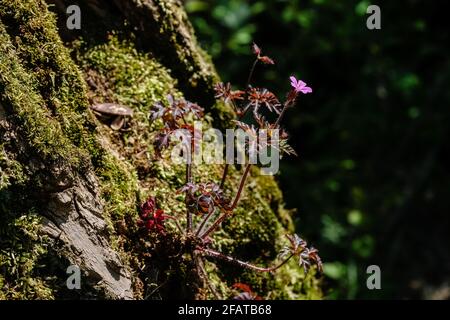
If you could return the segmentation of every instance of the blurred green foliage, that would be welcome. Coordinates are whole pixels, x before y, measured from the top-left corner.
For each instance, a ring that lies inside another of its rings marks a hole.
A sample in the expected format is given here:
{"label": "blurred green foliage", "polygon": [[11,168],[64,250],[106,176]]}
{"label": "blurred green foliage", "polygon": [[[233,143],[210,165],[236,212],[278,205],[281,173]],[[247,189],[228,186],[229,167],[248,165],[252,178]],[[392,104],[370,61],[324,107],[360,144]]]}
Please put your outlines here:
{"label": "blurred green foliage", "polygon": [[[329,298],[427,298],[426,293],[448,280],[450,266],[449,247],[449,174],[450,62],[448,57],[450,40],[444,1],[380,1],[382,30],[367,30],[366,25],[368,1],[301,0],[249,1],[240,0],[216,1],[187,0],[186,6],[202,45],[212,56],[223,79],[239,86],[244,85],[252,59],[249,45],[254,41],[277,62],[275,67],[258,66],[254,85],[264,85],[282,97],[289,88],[288,77],[294,73],[314,89],[314,94],[302,97],[295,110],[289,110],[286,126],[300,158],[283,160],[281,180],[288,206],[297,209],[296,224],[298,231],[318,247],[325,262],[325,272]],[[372,264],[380,265],[382,273],[382,290],[368,290],[366,286],[366,267]]]}

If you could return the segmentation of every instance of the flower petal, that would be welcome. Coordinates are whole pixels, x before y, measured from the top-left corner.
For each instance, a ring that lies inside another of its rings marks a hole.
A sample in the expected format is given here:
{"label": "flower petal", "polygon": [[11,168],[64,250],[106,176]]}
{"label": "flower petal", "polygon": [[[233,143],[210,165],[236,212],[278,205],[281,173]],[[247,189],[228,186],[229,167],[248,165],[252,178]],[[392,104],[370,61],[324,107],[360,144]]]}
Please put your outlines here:
{"label": "flower petal", "polygon": [[299,88],[302,88],[306,86],[306,83],[304,81],[300,80],[298,80],[297,85]]}
{"label": "flower petal", "polygon": [[312,88],[306,86],[302,88],[301,87],[300,91],[305,94],[310,93],[312,93]]}
{"label": "flower petal", "polygon": [[297,79],[293,76],[290,77],[291,83],[291,85],[294,87],[298,86],[297,85]]}

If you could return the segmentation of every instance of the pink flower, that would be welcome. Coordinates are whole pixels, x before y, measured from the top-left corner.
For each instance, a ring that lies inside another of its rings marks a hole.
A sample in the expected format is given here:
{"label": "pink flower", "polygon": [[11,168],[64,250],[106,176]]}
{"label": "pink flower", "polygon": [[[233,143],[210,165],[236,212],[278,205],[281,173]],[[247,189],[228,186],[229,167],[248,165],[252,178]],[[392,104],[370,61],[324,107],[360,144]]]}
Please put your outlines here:
{"label": "pink flower", "polygon": [[305,85],[307,84],[301,80],[298,80],[293,76],[290,77],[291,82],[291,86],[294,88],[295,92],[299,93],[300,92],[304,94],[311,93],[313,89]]}

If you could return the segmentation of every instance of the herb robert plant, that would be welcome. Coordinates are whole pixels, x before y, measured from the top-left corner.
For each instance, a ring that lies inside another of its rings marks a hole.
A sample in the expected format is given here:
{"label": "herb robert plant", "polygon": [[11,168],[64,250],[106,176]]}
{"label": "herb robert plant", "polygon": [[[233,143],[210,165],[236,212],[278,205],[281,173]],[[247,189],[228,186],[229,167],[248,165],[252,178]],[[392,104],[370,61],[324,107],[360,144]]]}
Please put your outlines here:
{"label": "herb robert plant", "polygon": [[[222,177],[219,182],[195,183],[192,174],[192,161],[187,161],[186,170],[185,184],[178,192],[183,193],[186,206],[186,212],[185,217],[176,217],[165,214],[162,210],[157,208],[156,198],[151,197],[141,205],[139,225],[151,232],[166,235],[165,224],[166,219],[173,220],[186,245],[184,246],[205,278],[207,277],[204,267],[204,258],[210,258],[217,259],[246,268],[261,272],[272,272],[283,266],[289,260],[295,258],[306,273],[312,265],[316,265],[319,271],[322,271],[322,263],[317,250],[312,247],[308,247],[306,242],[297,235],[287,235],[288,243],[281,251],[278,257],[280,261],[271,266],[258,266],[224,254],[214,248],[214,233],[218,231],[223,221],[227,219],[232,219],[234,210],[238,207],[252,164],[245,164],[239,183],[232,198],[227,198],[224,188],[229,167],[229,163],[224,165]],[[253,73],[258,63],[271,65],[275,63],[269,56],[263,56],[259,47],[253,43],[253,51],[256,57],[251,68],[245,90],[233,90],[230,84],[219,83],[215,85],[216,97],[221,99],[233,108],[237,117],[235,121],[236,126],[251,135],[257,137],[260,130],[279,130],[280,134],[277,142],[270,138],[263,142],[269,146],[279,148],[280,154],[296,155],[295,151],[287,143],[288,134],[281,128],[280,124],[287,110],[294,105],[302,94],[312,93],[312,89],[303,81],[297,79],[294,75],[290,77],[291,87],[283,104],[272,92],[265,88],[256,88],[251,85]],[[154,140],[155,149],[158,155],[172,144],[172,133],[179,129],[184,129],[188,134],[187,140],[192,148],[197,137],[192,121],[202,119],[204,110],[196,104],[182,99],[176,99],[172,95],[167,96],[168,105],[161,102],[155,104],[151,111],[150,120],[161,119],[164,125],[157,133]],[[248,124],[241,121],[250,112],[255,124]],[[269,121],[262,115],[262,111],[274,114],[274,121]],[[245,146],[257,152],[260,142],[255,146]]]}

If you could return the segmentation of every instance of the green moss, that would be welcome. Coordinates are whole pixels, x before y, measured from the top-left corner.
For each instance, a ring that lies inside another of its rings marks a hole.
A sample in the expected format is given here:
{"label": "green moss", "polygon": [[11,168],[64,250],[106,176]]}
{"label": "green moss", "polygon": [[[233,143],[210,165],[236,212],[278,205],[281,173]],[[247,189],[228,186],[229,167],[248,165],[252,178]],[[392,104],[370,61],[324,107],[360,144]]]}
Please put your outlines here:
{"label": "green moss", "polygon": [[281,191],[276,181],[274,176],[258,175],[255,182],[259,188],[259,193],[264,200],[265,198],[272,211],[276,213],[278,220],[287,232],[293,233],[295,229],[292,219],[293,210],[289,210],[285,209],[283,200],[283,196]]}
{"label": "green moss", "polygon": [[[195,88],[201,85],[211,88],[213,84],[219,80],[219,78],[208,55],[199,47],[192,28],[188,20],[187,15],[181,3],[164,1],[158,1],[154,1],[158,7],[160,14],[160,33],[169,37],[171,44],[175,46],[175,51],[181,64],[178,68],[182,70],[189,75],[188,81],[191,87]],[[185,28],[184,33],[189,35],[189,43],[194,49],[180,46],[181,41],[177,38],[180,28]],[[167,17],[176,17],[173,19],[167,19]]]}
{"label": "green moss", "polygon": [[138,189],[137,182],[137,178],[135,172],[129,167],[113,158],[113,156],[105,156],[105,160],[102,166],[97,169],[97,173],[101,180],[102,190],[102,196],[105,201],[105,212],[107,217],[110,216],[114,220],[120,220],[128,213],[135,212],[136,202],[136,193]]}
{"label": "green moss", "polygon": [[43,277],[39,274],[46,266],[40,264],[39,260],[47,254],[47,248],[48,244],[45,238],[39,234],[40,219],[33,211],[26,214],[18,216],[2,216],[0,227],[0,283],[2,290],[0,290],[0,300],[5,299],[53,299],[53,294],[52,285],[48,278]]}
{"label": "green moss", "polygon": [[[111,213],[119,215],[132,207],[130,198],[137,190],[132,178],[134,173],[129,171],[120,161],[106,152],[97,139],[96,125],[89,111],[85,85],[79,69],[71,59],[69,51],[62,43],[56,30],[54,15],[48,11],[44,2],[28,1],[4,1],[0,7],[0,14],[5,25],[0,25],[1,54],[0,59],[0,80],[3,85],[2,99],[5,105],[12,108],[9,112],[14,114],[20,127],[25,129],[30,145],[42,156],[51,160],[68,161],[76,171],[86,166],[92,160],[104,184],[104,194],[107,201],[106,217]],[[118,79],[126,85],[126,79]],[[8,33],[15,34],[12,38]],[[136,71],[138,67],[130,71]],[[122,64],[127,62],[123,59]]]}
{"label": "green moss", "polygon": [[[2,41],[3,50],[7,52],[5,59],[13,59],[9,64],[7,60],[1,65],[10,64],[11,71],[3,75],[3,79],[9,83],[7,95],[9,99],[23,100],[11,104],[20,107],[17,113],[23,122],[29,122],[27,126],[29,130],[35,137],[35,144],[47,154],[52,154],[52,146],[63,152],[63,156],[69,157],[75,161],[79,160],[71,149],[72,143],[76,146],[86,150],[92,155],[96,156],[96,148],[95,137],[91,134],[94,127],[91,119],[87,113],[87,104],[84,83],[76,66],[71,60],[68,49],[64,47],[55,26],[55,16],[47,10],[47,5],[42,1],[22,1],[4,0],[0,7],[0,15],[2,19]],[[32,92],[28,98],[21,95],[22,90],[32,88]],[[44,121],[48,121],[49,116],[53,119],[51,126],[39,126]],[[44,144],[51,144],[48,149]],[[29,119],[34,116],[38,119]],[[15,36],[8,37],[7,34]]]}
{"label": "green moss", "polygon": [[27,179],[23,171],[21,164],[14,159],[12,159],[5,149],[3,144],[0,143],[0,191],[7,189],[10,185],[15,184],[23,185]]}
{"label": "green moss", "polygon": [[317,277],[317,272],[314,270],[310,270],[310,272],[305,275],[298,265],[296,259],[291,259],[291,261],[278,271],[275,278],[275,287],[283,290],[275,290],[271,292],[270,298],[275,299],[281,299],[290,300],[297,299],[315,300],[323,298],[323,294],[320,288],[320,278]]}
{"label": "green moss", "polygon": [[[36,91],[36,82],[32,77],[21,65],[9,36],[1,23],[0,26],[0,78],[2,99],[2,103],[12,107],[14,112],[17,116],[18,120],[26,131],[31,143],[37,151],[43,155],[54,159],[59,156],[69,157],[73,159],[78,159],[75,148],[68,142],[66,137],[63,133],[60,124],[52,118],[49,112],[45,107],[45,103],[42,98]],[[59,150],[59,154],[54,152],[55,149]]]}
{"label": "green moss", "polygon": [[[174,93],[177,81],[172,78],[167,70],[153,57],[148,54],[139,53],[131,42],[124,41],[120,41],[118,35],[112,34],[107,43],[98,45],[88,48],[82,43],[76,43],[78,60],[87,77],[91,77],[95,74],[98,77],[91,80],[100,86],[95,89],[93,98],[98,100],[111,99],[132,107],[139,116],[142,111],[147,119],[147,113],[155,102],[166,96],[169,93]],[[102,90],[102,85],[106,84],[112,90]]]}

